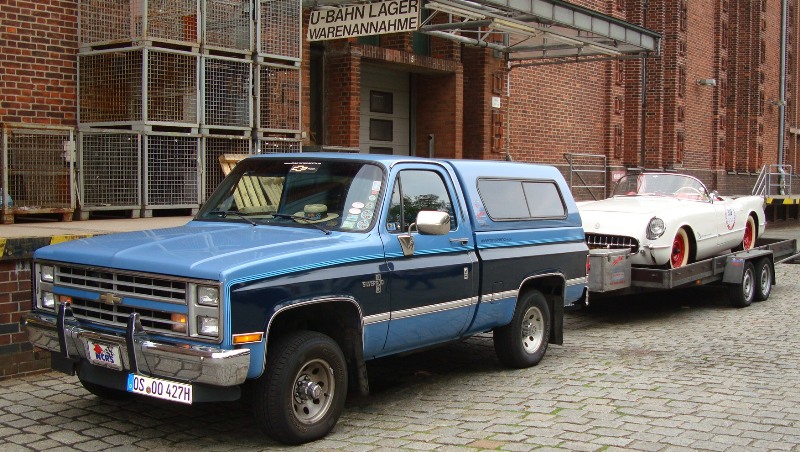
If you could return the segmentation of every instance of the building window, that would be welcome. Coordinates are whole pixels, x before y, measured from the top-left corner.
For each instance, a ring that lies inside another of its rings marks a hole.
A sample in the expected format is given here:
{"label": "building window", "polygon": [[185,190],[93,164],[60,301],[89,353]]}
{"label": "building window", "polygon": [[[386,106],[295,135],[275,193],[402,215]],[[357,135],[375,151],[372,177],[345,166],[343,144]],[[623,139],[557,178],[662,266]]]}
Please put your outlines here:
{"label": "building window", "polygon": [[369,139],[377,141],[393,141],[393,124],[392,120],[370,118],[369,127]]}
{"label": "building window", "polygon": [[623,140],[623,130],[620,124],[615,125],[614,138],[614,158],[622,158]]}
{"label": "building window", "polygon": [[686,83],[687,75],[685,66],[680,66],[678,70],[678,93],[679,97],[685,97]]}
{"label": "building window", "polygon": [[685,109],[683,105],[677,107],[677,121],[679,122],[683,122],[685,118]]}
{"label": "building window", "polygon": [[723,21],[721,25],[721,37],[720,35],[721,43],[721,48],[726,49],[728,45],[728,25],[727,21]]}
{"label": "building window", "polygon": [[726,13],[727,11],[728,13],[729,5],[729,1],[727,0],[722,0],[722,11]]}
{"label": "building window", "polygon": [[375,113],[393,114],[393,93],[389,92],[378,91],[370,90],[370,112]]}
{"label": "building window", "polygon": [[685,40],[681,39],[678,43],[678,49],[679,55],[684,56],[686,55],[687,51],[687,44]]}
{"label": "building window", "polygon": [[683,162],[685,146],[685,134],[683,131],[679,131],[677,135],[676,158],[676,163],[681,163]]}
{"label": "building window", "polygon": [[726,115],[722,114],[723,115],[720,115],[718,120],[719,128],[719,129],[724,130],[726,127]]}
{"label": "building window", "polygon": [[688,5],[686,0],[682,0],[680,7],[679,18],[679,23],[680,31],[686,31],[688,27]]}
{"label": "building window", "polygon": [[623,62],[619,60],[615,62],[615,83],[618,85],[622,85],[624,82],[624,71]]}
{"label": "building window", "polygon": [[614,99],[614,113],[618,115],[622,113],[623,108],[623,104],[622,100],[620,96],[616,96]]}

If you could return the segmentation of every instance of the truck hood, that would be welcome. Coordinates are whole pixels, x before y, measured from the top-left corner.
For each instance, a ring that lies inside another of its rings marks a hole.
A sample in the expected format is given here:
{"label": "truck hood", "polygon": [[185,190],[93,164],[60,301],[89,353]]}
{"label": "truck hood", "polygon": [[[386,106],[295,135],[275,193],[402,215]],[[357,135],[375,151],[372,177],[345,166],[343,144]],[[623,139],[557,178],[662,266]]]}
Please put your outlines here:
{"label": "truck hood", "polygon": [[340,254],[349,256],[360,255],[358,243],[367,241],[368,234],[360,234],[333,232],[328,236],[318,229],[224,223],[193,222],[180,227],[111,234],[80,239],[44,247],[36,251],[35,258],[100,267],[194,278],[225,281],[247,273],[243,270],[257,266],[265,272],[316,264],[324,260],[336,259]]}

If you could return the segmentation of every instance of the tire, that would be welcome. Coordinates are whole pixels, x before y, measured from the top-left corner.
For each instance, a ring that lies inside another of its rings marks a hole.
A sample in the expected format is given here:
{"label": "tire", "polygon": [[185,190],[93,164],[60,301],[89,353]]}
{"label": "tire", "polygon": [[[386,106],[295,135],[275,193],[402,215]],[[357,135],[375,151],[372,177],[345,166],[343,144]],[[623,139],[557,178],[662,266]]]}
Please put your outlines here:
{"label": "tire", "polygon": [[79,380],[82,386],[90,393],[104,400],[114,400],[118,401],[131,399],[134,395],[126,391],[103,386],[84,380],[79,377]]}
{"label": "tire", "polygon": [[297,331],[280,338],[268,349],[266,371],[256,382],[253,409],[256,422],[267,436],[286,444],[300,444],[319,439],[327,435],[335,425],[343,411],[348,385],[345,358],[338,344],[331,338],[321,333],[309,331]]}
{"label": "tire", "polygon": [[754,301],[764,301],[768,299],[772,290],[773,274],[773,268],[769,258],[761,258],[755,265],[755,277],[756,281]]}
{"label": "tire", "polygon": [[688,235],[685,228],[681,228],[677,232],[674,238],[668,264],[670,268],[677,268],[685,266],[689,261],[691,247]]}
{"label": "tire", "polygon": [[544,295],[538,291],[526,292],[517,304],[514,315],[510,324],[495,329],[493,333],[493,341],[497,357],[503,365],[514,368],[525,368],[537,365],[545,354],[548,345],[551,328],[550,310]]}
{"label": "tire", "polygon": [[755,269],[754,265],[750,262],[746,262],[744,268],[741,283],[730,285],[729,293],[731,305],[734,307],[741,308],[750,306],[755,297],[757,283]]}
{"label": "tire", "polygon": [[753,215],[748,215],[745,225],[744,235],[741,243],[736,247],[732,250],[737,251],[748,250],[754,248],[756,242],[757,236],[757,232],[756,221]]}

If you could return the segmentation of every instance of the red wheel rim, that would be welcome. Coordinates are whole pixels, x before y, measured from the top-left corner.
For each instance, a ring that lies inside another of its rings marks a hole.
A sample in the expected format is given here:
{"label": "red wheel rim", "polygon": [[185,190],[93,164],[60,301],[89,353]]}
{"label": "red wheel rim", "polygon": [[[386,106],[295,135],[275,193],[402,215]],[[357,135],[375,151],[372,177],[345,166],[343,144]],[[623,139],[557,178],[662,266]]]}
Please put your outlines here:
{"label": "red wheel rim", "polygon": [[748,217],[748,221],[746,223],[745,232],[743,240],[742,247],[746,250],[752,248],[753,242],[753,226],[752,219]]}
{"label": "red wheel rim", "polygon": [[684,261],[686,250],[685,244],[681,235],[677,234],[673,241],[671,259],[672,268],[676,268],[682,266]]}

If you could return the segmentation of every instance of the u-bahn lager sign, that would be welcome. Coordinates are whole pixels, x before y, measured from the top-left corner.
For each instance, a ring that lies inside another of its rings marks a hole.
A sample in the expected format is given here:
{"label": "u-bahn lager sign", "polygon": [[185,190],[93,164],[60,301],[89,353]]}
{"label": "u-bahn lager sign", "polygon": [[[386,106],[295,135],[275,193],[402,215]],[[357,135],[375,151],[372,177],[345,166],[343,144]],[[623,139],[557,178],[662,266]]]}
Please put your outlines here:
{"label": "u-bahn lager sign", "polygon": [[379,34],[404,32],[416,30],[419,26],[420,8],[420,0],[387,0],[381,2],[350,5],[335,8],[325,7],[312,10],[310,17],[307,38],[310,41],[328,40]]}

